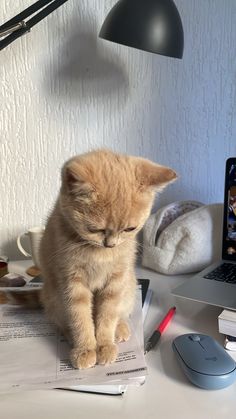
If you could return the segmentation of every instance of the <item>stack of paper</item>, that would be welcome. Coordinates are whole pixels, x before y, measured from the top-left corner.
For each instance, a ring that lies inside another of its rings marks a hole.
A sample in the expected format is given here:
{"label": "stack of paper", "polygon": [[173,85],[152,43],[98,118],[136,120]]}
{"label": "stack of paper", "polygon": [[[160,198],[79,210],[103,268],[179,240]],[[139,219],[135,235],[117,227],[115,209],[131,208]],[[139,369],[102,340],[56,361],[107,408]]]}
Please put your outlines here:
{"label": "stack of paper", "polygon": [[52,388],[66,388],[79,391],[79,385],[90,386],[91,391],[105,392],[105,388],[99,386],[112,386],[108,392],[118,392],[124,390],[128,384],[139,384],[144,381],[147,371],[144,355],[143,340],[143,327],[141,293],[141,287],[139,286],[136,293],[136,302],[135,309],[130,319],[131,336],[130,341],[119,343],[119,354],[116,362],[108,366],[96,366],[86,370],[77,370],[72,367],[69,361],[69,347],[64,338],[46,318],[42,310],[26,309],[19,306],[7,305],[0,306],[0,364],[1,368],[0,381],[0,392],[6,392],[17,390]]}
{"label": "stack of paper", "polygon": [[236,312],[231,310],[224,309],[218,317],[218,326],[219,332],[225,335],[224,345],[225,349],[232,351],[236,351]]}
{"label": "stack of paper", "polygon": [[225,349],[232,351],[236,351],[236,337],[231,336],[227,335],[225,336],[224,345]]}
{"label": "stack of paper", "polygon": [[226,335],[230,335],[236,337],[236,312],[231,310],[226,310],[226,309],[222,311],[222,312],[218,317],[218,324],[219,332]]}

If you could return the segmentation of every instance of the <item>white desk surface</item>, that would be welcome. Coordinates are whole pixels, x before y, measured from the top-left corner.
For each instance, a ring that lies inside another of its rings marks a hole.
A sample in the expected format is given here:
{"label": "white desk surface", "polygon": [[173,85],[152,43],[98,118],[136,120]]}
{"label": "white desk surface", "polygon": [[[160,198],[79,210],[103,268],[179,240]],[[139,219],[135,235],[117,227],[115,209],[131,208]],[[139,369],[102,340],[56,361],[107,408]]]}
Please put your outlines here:
{"label": "white desk surface", "polygon": [[[209,334],[222,343],[224,338],[218,332],[218,324],[217,317],[222,310],[219,308],[177,298],[171,295],[171,290],[183,281],[188,280],[188,276],[165,276],[146,269],[137,268],[138,277],[151,279],[151,287],[154,292],[150,308],[144,326],[145,337],[149,336],[155,326],[171,306],[175,305],[177,309],[176,315],[165,332],[158,347],[147,355],[148,374],[145,384],[140,387],[129,388],[124,396],[114,396],[90,394],[60,390],[46,390],[30,391],[6,395],[0,395],[0,418],[5,419],[66,419],[91,418],[102,419],[155,419],[193,419],[197,418],[205,419],[236,418],[236,383],[224,389],[211,391],[201,389],[191,384],[182,372],[171,347],[172,341],[176,336],[186,333],[193,332]],[[23,272],[29,261],[25,261],[9,266],[12,271]]]}

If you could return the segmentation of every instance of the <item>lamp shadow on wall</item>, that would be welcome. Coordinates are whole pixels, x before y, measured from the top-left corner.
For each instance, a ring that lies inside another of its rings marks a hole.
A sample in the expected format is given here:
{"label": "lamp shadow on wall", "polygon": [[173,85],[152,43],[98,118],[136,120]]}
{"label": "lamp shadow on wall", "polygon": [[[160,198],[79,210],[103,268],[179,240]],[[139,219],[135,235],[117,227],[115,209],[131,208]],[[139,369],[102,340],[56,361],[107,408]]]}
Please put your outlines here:
{"label": "lamp shadow on wall", "polygon": [[70,99],[70,101],[77,101],[82,98],[85,102],[98,100],[107,96],[111,97],[115,96],[119,98],[119,104],[123,106],[128,96],[129,86],[129,81],[123,65],[118,55],[108,47],[105,41],[98,40],[98,35],[94,29],[95,25],[88,24],[84,19],[82,24],[76,20],[76,23],[70,25],[70,34],[62,46],[61,50],[57,51],[52,60],[49,71],[46,72],[45,89],[53,95]]}

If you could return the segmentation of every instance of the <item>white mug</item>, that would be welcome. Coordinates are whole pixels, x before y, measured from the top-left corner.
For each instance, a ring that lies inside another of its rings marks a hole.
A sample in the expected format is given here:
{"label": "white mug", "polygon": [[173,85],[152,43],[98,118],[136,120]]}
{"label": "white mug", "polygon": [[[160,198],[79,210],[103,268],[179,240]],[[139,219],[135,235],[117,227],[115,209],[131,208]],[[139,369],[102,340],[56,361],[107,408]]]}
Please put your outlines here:
{"label": "white mug", "polygon": [[[27,257],[32,257],[34,263],[37,268],[40,264],[39,259],[39,247],[41,239],[44,233],[45,227],[34,227],[32,228],[31,228],[26,232],[18,236],[17,241],[17,245],[22,254]],[[24,235],[25,236],[29,237],[30,242],[30,246],[32,254],[28,253],[23,247],[21,243],[21,239]]]}

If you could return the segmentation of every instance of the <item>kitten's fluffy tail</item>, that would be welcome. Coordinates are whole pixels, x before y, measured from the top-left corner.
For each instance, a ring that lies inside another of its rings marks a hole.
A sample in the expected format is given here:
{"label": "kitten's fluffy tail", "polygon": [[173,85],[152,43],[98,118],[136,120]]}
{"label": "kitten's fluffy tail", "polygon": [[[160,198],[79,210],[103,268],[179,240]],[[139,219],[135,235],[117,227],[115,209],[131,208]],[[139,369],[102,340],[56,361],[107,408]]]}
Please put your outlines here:
{"label": "kitten's fluffy tail", "polygon": [[37,290],[32,290],[18,292],[16,291],[8,291],[4,293],[0,292],[0,303],[6,304],[10,304],[19,305],[29,308],[38,308],[42,307],[41,296],[41,290]]}

